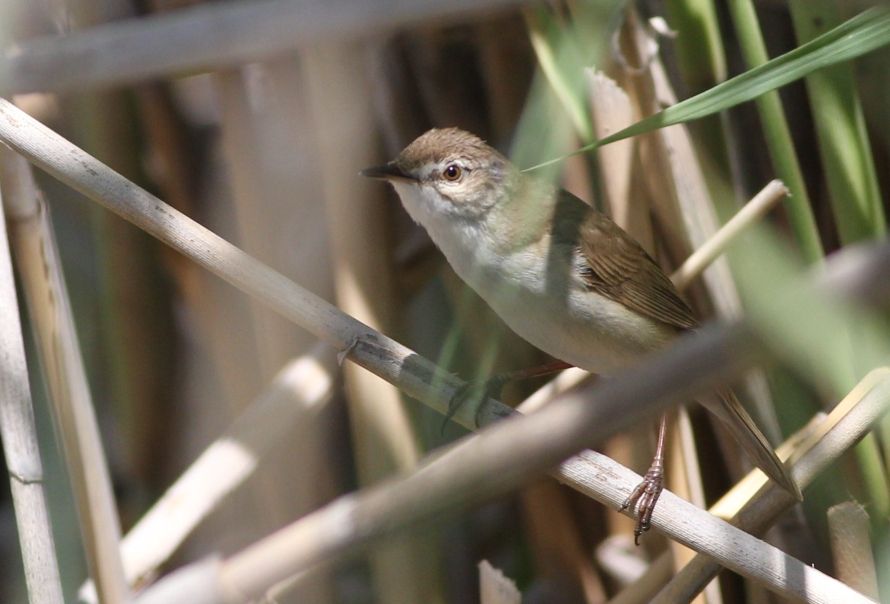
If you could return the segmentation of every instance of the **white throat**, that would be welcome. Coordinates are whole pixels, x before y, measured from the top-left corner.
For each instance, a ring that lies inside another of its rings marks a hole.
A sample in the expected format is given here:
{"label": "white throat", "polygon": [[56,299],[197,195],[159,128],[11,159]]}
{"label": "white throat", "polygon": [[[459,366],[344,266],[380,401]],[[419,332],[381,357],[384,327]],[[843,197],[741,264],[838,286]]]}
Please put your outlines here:
{"label": "white throat", "polygon": [[431,187],[425,187],[403,182],[394,182],[394,186],[406,210],[413,220],[425,228],[435,244],[442,251],[449,263],[461,277],[475,288],[476,274],[491,264],[498,264],[494,249],[495,245],[488,224],[488,216],[467,218],[457,214],[449,201],[444,199]]}

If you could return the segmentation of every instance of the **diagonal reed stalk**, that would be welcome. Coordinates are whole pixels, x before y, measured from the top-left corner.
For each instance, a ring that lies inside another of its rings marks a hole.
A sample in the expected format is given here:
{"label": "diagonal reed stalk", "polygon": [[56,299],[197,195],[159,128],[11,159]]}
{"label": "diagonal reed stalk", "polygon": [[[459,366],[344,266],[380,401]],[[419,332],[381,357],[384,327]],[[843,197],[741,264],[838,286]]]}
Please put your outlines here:
{"label": "diagonal reed stalk", "polygon": [[[652,562],[638,581],[640,587],[631,584],[615,597],[609,604],[639,604],[643,602],[649,603],[679,572],[672,572],[670,576],[664,576],[662,559],[671,557],[669,552],[665,552]],[[751,500],[752,496],[763,486],[763,480],[757,472],[752,471],[740,481],[722,497],[718,503],[709,508],[710,512],[722,517],[730,516],[743,505]],[[792,450],[808,436],[814,432],[814,428],[824,420],[824,414],[817,414],[807,425],[787,439],[775,450],[780,459],[787,460]],[[695,599],[694,595],[700,591],[700,586],[688,587],[687,601]],[[717,505],[729,501],[733,505],[732,512],[727,514],[725,509],[719,509]],[[693,561],[687,561],[682,565],[681,572]],[[707,588],[715,582],[703,583]]]}
{"label": "diagonal reed stalk", "polygon": [[723,254],[733,241],[755,222],[759,220],[779,202],[789,194],[788,190],[780,180],[773,180],[748,202],[709,239],[696,249],[671,276],[673,283],[681,291],[688,287],[714,259]]}
{"label": "diagonal reed stalk", "polygon": [[198,4],[146,17],[125,19],[60,36],[52,35],[28,41],[0,58],[0,90],[4,94],[44,91],[78,90],[143,81],[169,75],[211,71],[277,55],[299,47],[393,31],[399,28],[437,20],[445,22],[521,4],[522,0],[415,0],[407,3],[402,0],[334,0],[307,3],[288,0],[244,0],[235,2]]}

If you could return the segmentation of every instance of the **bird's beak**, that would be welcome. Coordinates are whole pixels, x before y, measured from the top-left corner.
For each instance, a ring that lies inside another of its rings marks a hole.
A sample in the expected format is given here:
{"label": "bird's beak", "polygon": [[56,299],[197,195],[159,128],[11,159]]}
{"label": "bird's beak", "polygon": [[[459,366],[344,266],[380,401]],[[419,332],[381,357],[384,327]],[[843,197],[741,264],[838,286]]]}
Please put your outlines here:
{"label": "bird's beak", "polygon": [[395,162],[390,162],[380,166],[367,168],[361,171],[360,175],[370,178],[379,179],[388,181],[397,180],[415,181],[416,179],[402,170]]}

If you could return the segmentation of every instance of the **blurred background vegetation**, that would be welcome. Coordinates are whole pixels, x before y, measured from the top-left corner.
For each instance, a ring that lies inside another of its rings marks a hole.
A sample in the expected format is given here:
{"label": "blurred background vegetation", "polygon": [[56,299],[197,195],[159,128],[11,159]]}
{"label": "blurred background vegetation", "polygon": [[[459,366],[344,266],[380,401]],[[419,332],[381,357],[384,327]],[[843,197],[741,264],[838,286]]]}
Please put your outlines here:
{"label": "blurred background vegetation", "polygon": [[[530,365],[542,356],[514,335],[461,283],[388,189],[358,177],[358,170],[388,159],[429,127],[458,126],[476,133],[526,166],[558,156],[801,45],[869,7],[867,3],[836,0],[671,0],[635,3],[599,0],[567,0],[562,2],[486,3],[445,21],[417,19],[392,31],[306,45],[219,69],[94,88],[17,94],[18,105],[127,177],[313,292],[467,379]],[[44,174],[37,176],[50,206],[125,531],[289,360],[307,352],[315,341],[311,336]],[[668,268],[676,268],[704,236],[689,225],[715,214],[722,222],[772,178],[782,178],[793,195],[766,218],[770,245],[779,246],[790,267],[814,265],[842,246],[885,236],[890,167],[890,49],[885,47],[708,118],[634,140],[622,168],[602,149],[543,171],[584,199],[609,210]],[[655,532],[633,549],[631,521],[546,478],[501,499],[374,549],[367,556],[318,574],[280,601],[321,602],[476,602],[478,561],[486,559],[517,582],[526,602],[603,602],[634,581],[669,545]],[[440,434],[441,417],[403,399],[394,388],[359,368],[330,362],[329,370],[342,376],[337,393],[312,419],[313,429],[274,445],[254,476],[205,521],[171,561],[170,568],[213,551],[231,553],[338,495],[415,465],[425,452],[464,434],[453,425]],[[805,491],[806,503],[786,514],[767,539],[828,573],[834,572],[825,510],[840,502],[856,500],[868,511],[884,596],[889,600],[890,426],[887,422]],[[846,332],[834,352],[794,350],[764,374],[753,374],[742,391],[766,433],[778,444],[822,409],[830,409],[877,361],[888,340],[878,331],[876,353],[858,351],[859,334]],[[204,2],[103,0],[5,1],[0,8],[0,32],[8,57],[32,38],[75,32],[118,20],[146,20]],[[714,501],[749,468],[698,408],[689,410],[695,446],[673,450],[668,487],[702,506]],[[686,293],[701,316],[730,316],[769,300],[769,288],[786,275],[767,253],[758,259],[740,252]],[[73,600],[86,571],[74,505],[55,443],[39,372],[32,373],[56,541],[67,599]],[[0,496],[0,602],[26,600],[9,494]],[[649,464],[651,428],[642,427],[602,445],[605,452],[641,472]],[[769,602],[774,596],[725,572],[701,602]],[[603,76],[618,84],[618,110],[596,105],[606,94]],[[538,383],[508,386],[504,402],[519,403]],[[817,358],[824,352],[838,375],[829,376]],[[706,208],[683,196],[693,189]]]}

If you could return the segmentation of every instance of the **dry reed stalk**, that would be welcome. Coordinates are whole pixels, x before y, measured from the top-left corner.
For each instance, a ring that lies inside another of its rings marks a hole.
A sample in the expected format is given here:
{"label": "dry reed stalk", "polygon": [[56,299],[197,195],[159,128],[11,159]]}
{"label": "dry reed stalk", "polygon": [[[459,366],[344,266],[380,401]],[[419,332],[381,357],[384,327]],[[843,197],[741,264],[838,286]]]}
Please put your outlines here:
{"label": "dry reed stalk", "polygon": [[[319,166],[313,134],[313,119],[305,86],[305,77],[295,56],[288,54],[214,76],[214,82],[222,110],[221,122],[223,149],[233,194],[234,229],[240,247],[263,262],[279,268],[284,274],[325,294],[332,291],[328,255],[324,250],[329,241],[323,230],[316,228],[325,218],[325,210],[307,199],[322,192],[317,177]],[[253,303],[250,310],[260,375],[263,381],[289,358],[306,350],[313,343],[310,336],[261,304]],[[294,191],[306,194],[294,197]]]}
{"label": "dry reed stalk", "polygon": [[94,27],[62,37],[52,36],[30,40],[13,49],[8,49],[0,61],[0,91],[5,95],[22,92],[80,90],[224,68],[279,54],[289,50],[337,40],[360,38],[426,22],[442,25],[494,10],[520,4],[520,0],[452,0],[446,3],[435,0],[418,0],[408,3],[397,0],[382,0],[372,3],[361,0],[331,0],[294,3],[290,0],[261,0],[224,3],[208,3],[148,17],[142,17]]}
{"label": "dry reed stalk", "polygon": [[[312,113],[320,159],[330,243],[334,261],[338,306],[350,315],[381,331],[391,331],[397,314],[393,278],[385,250],[388,239],[386,204],[382,198],[385,191],[377,183],[359,176],[355,167],[370,165],[377,159],[377,143],[364,80],[364,61],[358,45],[314,49],[303,53],[307,84],[313,107]],[[404,471],[415,466],[421,454],[397,388],[360,368],[361,374],[347,368],[352,391],[348,394],[355,404],[353,421],[368,431],[368,448],[361,455],[368,456],[364,463],[381,463],[380,467],[365,466],[368,481],[374,481],[394,471]]]}
{"label": "dry reed stalk", "polygon": [[62,604],[63,598],[51,524],[48,513],[43,484],[44,477],[35,424],[17,299],[8,242],[5,218],[0,213],[0,309],[0,365],[0,431],[9,479],[29,598],[32,604]]}
{"label": "dry reed stalk", "polygon": [[[597,158],[602,186],[611,215],[615,222],[633,236],[654,257],[655,249],[649,207],[646,197],[637,193],[632,175],[638,140],[631,138],[598,149]],[[601,72],[587,68],[584,73],[586,77],[595,137],[601,139],[622,129],[640,118],[626,92],[618,86],[616,82]]]}
{"label": "dry reed stalk", "polygon": [[[267,303],[279,312],[373,371],[400,386],[409,394],[424,400],[442,413],[446,409],[449,396],[462,382],[438,370],[432,363],[340,311],[256,260],[124,178],[4,100],[0,100],[0,140],[6,140],[50,173],[141,227],[212,272]],[[473,426],[472,411],[465,410],[456,417],[467,426]],[[430,384],[434,375],[441,379],[444,392],[430,392]],[[497,416],[489,411],[485,417],[490,420]]]}
{"label": "dry reed stalk", "polygon": [[779,180],[772,180],[745,205],[711,237],[695,250],[671,276],[672,280],[677,288],[682,291],[724,252],[736,237],[771,210],[780,201],[790,194],[786,186]]}
{"label": "dry reed stalk", "polygon": [[[833,409],[831,413],[796,446],[790,460],[795,481],[804,488],[831,463],[856,443],[890,408],[890,369],[882,368],[871,372]],[[734,523],[752,534],[758,534],[767,529],[781,513],[796,503],[789,494],[774,488],[760,489],[766,481],[761,472],[755,470],[710,509],[712,513],[731,518]],[[706,556],[698,555],[653,599],[653,604],[669,604],[690,598],[715,577],[722,568]],[[744,501],[737,495],[738,491],[758,494],[752,500]]]}
{"label": "dry reed stalk", "polygon": [[66,467],[75,497],[88,565],[102,601],[113,603],[128,601],[129,595],[119,549],[121,531],[110,476],[77,337],[76,329],[54,235],[47,210],[34,181],[30,166],[24,158],[5,147],[0,147],[0,180],[13,248],[35,334],[44,375],[52,404],[52,415],[63,449]]}
{"label": "dry reed stalk", "polygon": [[502,571],[493,567],[487,560],[482,560],[478,565],[479,572],[480,604],[520,604],[522,599],[521,594],[513,581],[505,576]]}
{"label": "dry reed stalk", "polygon": [[[313,131],[314,121],[304,68],[296,54],[286,53],[243,69],[251,105],[249,115],[257,159],[260,197],[246,207],[239,203],[239,228],[244,217],[252,229],[241,231],[251,248],[260,253],[259,259],[281,270],[286,276],[329,300],[334,294],[332,262],[328,249],[330,237],[323,227],[327,211],[318,201],[322,193],[319,170],[321,164]],[[270,483],[274,500],[266,507],[276,512],[273,522],[276,527],[317,507],[339,493],[340,469],[330,465],[334,434],[337,430],[334,421],[325,421],[301,440],[289,439],[274,451],[263,480]],[[263,361],[278,367],[289,358],[305,352],[317,342],[312,335],[268,308],[255,308],[260,334],[258,345]],[[328,602],[335,598],[335,579],[327,569],[316,569],[288,588],[289,598],[310,604]],[[327,420],[333,420],[338,410],[332,409]],[[334,360],[329,362],[328,371],[335,372]],[[261,366],[263,375],[267,375],[266,368]]]}
{"label": "dry reed stalk", "polygon": [[[227,564],[227,577],[253,594],[303,567],[352,549],[378,535],[478,497],[497,492],[553,465],[585,445],[632,424],[678,400],[684,400],[750,364],[753,342],[737,327],[705,328],[626,374],[602,383],[595,397],[548,406],[532,417],[495,425],[448,454],[434,473],[422,470],[408,478],[339,500],[260,545],[247,550]],[[242,289],[258,297],[365,366],[441,412],[461,382],[438,371],[429,361],[337,310],[147,193],[7,102],[0,99],[0,138],[52,175],[117,212]],[[782,593],[814,597],[816,603],[842,597],[863,603],[862,596],[811,568],[665,492],[653,517],[653,526],[699,551],[705,551],[719,562]],[[890,294],[886,276],[888,247],[842,253],[819,280],[822,290],[868,298]],[[560,466],[553,476],[616,508],[641,477],[594,453],[585,452]],[[491,399],[483,408],[482,419],[487,421],[508,411]],[[455,419],[469,426],[475,421],[467,409]],[[397,503],[381,517],[374,516],[381,503]],[[441,387],[430,389],[434,374]],[[427,490],[427,479],[438,486]]]}
{"label": "dry reed stalk", "polygon": [[[144,584],[169,558],[202,520],[219,507],[226,497],[250,477],[269,450],[286,437],[298,441],[308,438],[318,429],[318,419],[331,396],[335,381],[329,370],[334,356],[327,346],[317,344],[309,353],[287,363],[262,393],[256,397],[232,423],[180,476],[129,531],[121,545],[127,580],[131,585]],[[87,584],[81,587],[81,599],[90,602],[96,601],[92,588]]]}
{"label": "dry reed stalk", "polygon": [[[716,232],[719,226],[701,168],[694,151],[689,133],[683,125],[661,129],[640,138],[641,173],[648,186],[648,192],[652,207],[666,233],[667,248],[684,255],[704,245]],[[619,71],[618,83],[629,92],[643,117],[655,113],[665,106],[676,103],[676,97],[665,75],[660,60],[651,54],[651,33],[642,26],[636,13],[632,9],[627,12],[623,32],[629,41],[623,47],[628,54],[627,61],[638,67],[636,72]],[[710,297],[722,317],[727,318],[738,316],[740,307],[735,286],[725,259],[710,265],[703,277]]]}
{"label": "dry reed stalk", "polygon": [[828,508],[829,539],[837,577],[852,587],[876,600],[879,598],[877,577],[870,535],[870,522],[868,513],[862,505],[855,502],[845,502]]}
{"label": "dry reed stalk", "polygon": [[[358,176],[356,166],[371,166],[378,161],[378,142],[372,109],[367,100],[370,90],[365,74],[363,47],[356,44],[341,44],[307,49],[301,54],[321,168],[321,177],[338,307],[369,326],[385,333],[392,332],[398,312],[391,264],[386,253],[389,236],[387,206],[384,202],[385,189],[378,183]],[[361,485],[373,484],[390,475],[407,472],[415,468],[421,456],[417,438],[398,389],[384,379],[351,362],[343,367],[355,458]],[[441,579],[438,575],[438,550],[430,539],[415,535],[407,535],[380,545],[369,552],[375,592],[382,602],[440,602],[443,596]]]}

